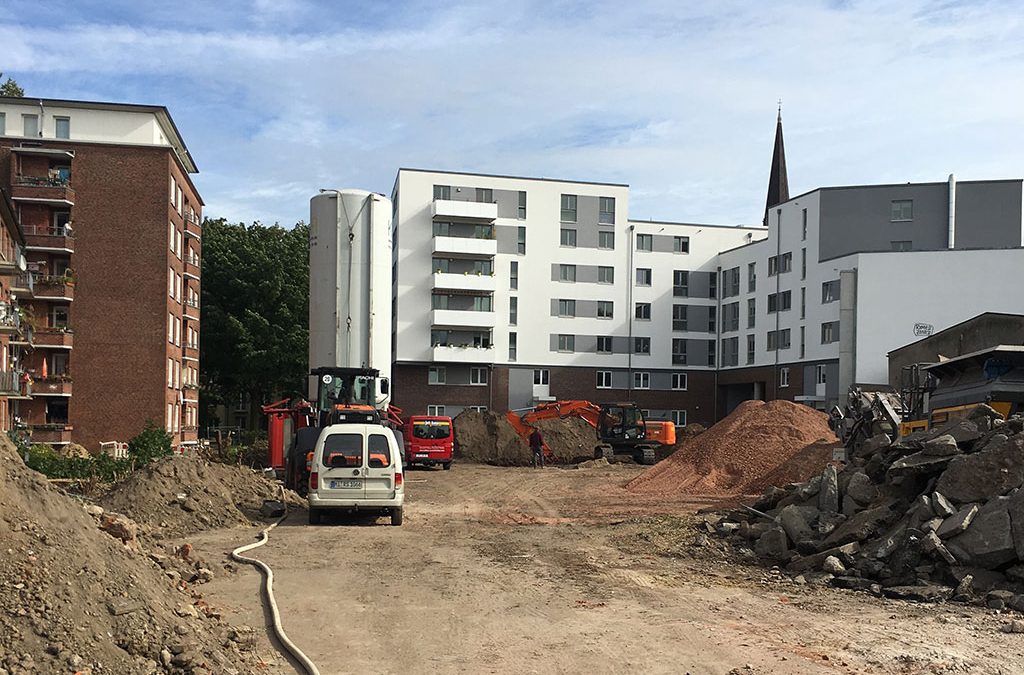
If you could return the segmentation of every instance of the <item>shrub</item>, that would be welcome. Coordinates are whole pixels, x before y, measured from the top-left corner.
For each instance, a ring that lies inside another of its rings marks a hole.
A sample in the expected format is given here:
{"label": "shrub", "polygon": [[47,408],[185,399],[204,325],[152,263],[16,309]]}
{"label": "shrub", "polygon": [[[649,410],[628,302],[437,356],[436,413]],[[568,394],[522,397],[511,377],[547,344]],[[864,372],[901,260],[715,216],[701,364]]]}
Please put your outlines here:
{"label": "shrub", "polygon": [[143,431],[129,441],[128,448],[129,459],[133,462],[136,468],[143,466],[155,459],[173,454],[172,443],[172,437],[161,427],[149,419],[146,424]]}

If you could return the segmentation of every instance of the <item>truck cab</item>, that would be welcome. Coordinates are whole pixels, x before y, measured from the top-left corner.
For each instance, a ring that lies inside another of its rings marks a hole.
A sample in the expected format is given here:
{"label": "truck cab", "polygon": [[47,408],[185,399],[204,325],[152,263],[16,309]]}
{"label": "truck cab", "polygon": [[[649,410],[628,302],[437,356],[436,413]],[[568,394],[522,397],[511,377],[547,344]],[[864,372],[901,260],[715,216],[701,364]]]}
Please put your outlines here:
{"label": "truck cab", "polygon": [[417,464],[428,466],[440,465],[446,470],[450,470],[453,460],[453,427],[451,418],[443,416],[411,416],[406,423],[404,430],[405,454],[406,466]]}

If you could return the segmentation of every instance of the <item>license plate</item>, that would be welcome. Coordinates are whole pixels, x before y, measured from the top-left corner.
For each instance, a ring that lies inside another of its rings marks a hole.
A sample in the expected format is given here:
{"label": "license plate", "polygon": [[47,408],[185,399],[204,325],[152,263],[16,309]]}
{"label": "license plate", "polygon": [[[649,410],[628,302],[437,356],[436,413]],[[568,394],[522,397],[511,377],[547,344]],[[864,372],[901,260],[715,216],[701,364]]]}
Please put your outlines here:
{"label": "license plate", "polygon": [[358,480],[332,480],[330,483],[330,489],[358,489],[362,488],[362,482]]}

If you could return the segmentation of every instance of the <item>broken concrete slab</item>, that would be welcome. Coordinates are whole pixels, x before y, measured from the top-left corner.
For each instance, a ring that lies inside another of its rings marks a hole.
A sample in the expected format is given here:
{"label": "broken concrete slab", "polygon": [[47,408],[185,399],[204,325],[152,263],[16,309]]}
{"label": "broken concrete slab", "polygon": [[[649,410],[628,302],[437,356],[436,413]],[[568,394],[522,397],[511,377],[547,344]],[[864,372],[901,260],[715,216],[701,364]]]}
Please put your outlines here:
{"label": "broken concrete slab", "polygon": [[855,556],[861,549],[859,542],[852,542],[823,551],[819,553],[800,557],[790,563],[787,567],[788,571],[796,573],[819,568],[824,562],[826,558],[833,556],[841,560],[848,556]]}
{"label": "broken concrete slab", "polygon": [[835,466],[830,463],[824,470],[821,476],[820,490],[818,496],[818,506],[821,511],[825,513],[838,513],[839,509],[839,493],[837,472]]}
{"label": "broken concrete slab", "polygon": [[940,539],[948,539],[958,535],[966,531],[977,514],[979,508],[975,503],[964,507],[953,515],[945,518],[936,533]]}
{"label": "broken concrete slab", "polygon": [[755,545],[755,552],[761,556],[776,559],[780,559],[784,557],[789,553],[789,549],[786,532],[781,527],[772,527],[761,535]]}
{"label": "broken concrete slab", "polygon": [[863,471],[858,471],[853,473],[847,484],[845,496],[855,501],[861,505],[868,505],[878,497],[878,488]]}
{"label": "broken concrete slab", "polygon": [[822,571],[828,573],[836,575],[840,575],[846,572],[846,568],[840,560],[835,556],[827,556],[822,564]]}
{"label": "broken concrete slab", "polygon": [[939,472],[945,468],[954,458],[949,456],[936,456],[926,455],[923,451],[906,456],[895,461],[889,468],[887,475],[890,480],[907,476],[922,475]]}
{"label": "broken concrete slab", "polygon": [[946,518],[955,514],[957,510],[941,492],[936,491],[931,494],[931,503],[933,510],[938,517]]}
{"label": "broken concrete slab", "polygon": [[1018,560],[1024,561],[1024,489],[1019,489],[1010,497],[1007,503],[1007,509],[1010,517],[1011,525],[1011,533],[1015,544],[1015,548]]}
{"label": "broken concrete slab", "polygon": [[946,434],[925,442],[922,453],[927,456],[938,457],[946,457],[960,454],[960,450],[953,435]]}
{"label": "broken concrete slab", "polygon": [[1010,498],[998,497],[991,500],[980,508],[966,531],[950,539],[950,544],[967,553],[969,559],[965,561],[974,566],[990,569],[1018,560],[1011,528],[1010,517],[1008,509]]}
{"label": "broken concrete slab", "polygon": [[826,538],[822,544],[823,549],[857,541],[863,541],[872,537],[891,520],[892,514],[889,505],[883,505],[860,512],[851,517]]}
{"label": "broken concrete slab", "polygon": [[883,588],[882,592],[884,596],[893,599],[898,599],[922,602],[939,602],[944,601],[949,598],[953,591],[951,588],[932,584],[927,585],[905,586],[898,586]]}
{"label": "broken concrete slab", "polygon": [[906,538],[906,525],[900,525],[885,538],[879,545],[875,554],[875,558],[881,560],[889,557],[897,548],[903,544]]}
{"label": "broken concrete slab", "polygon": [[854,453],[855,458],[867,458],[873,455],[880,450],[890,445],[890,440],[888,436],[884,434],[877,434],[864,441]]}
{"label": "broken concrete slab", "polygon": [[777,516],[776,520],[781,526],[791,541],[795,544],[813,538],[813,533],[808,525],[800,508],[793,505],[789,505],[782,509]]}
{"label": "broken concrete slab", "polygon": [[956,503],[978,502],[985,501],[991,497],[1005,494],[1024,483],[1024,438],[1014,437],[1002,443],[989,445],[983,450],[977,453],[954,457],[940,477],[934,489]]}

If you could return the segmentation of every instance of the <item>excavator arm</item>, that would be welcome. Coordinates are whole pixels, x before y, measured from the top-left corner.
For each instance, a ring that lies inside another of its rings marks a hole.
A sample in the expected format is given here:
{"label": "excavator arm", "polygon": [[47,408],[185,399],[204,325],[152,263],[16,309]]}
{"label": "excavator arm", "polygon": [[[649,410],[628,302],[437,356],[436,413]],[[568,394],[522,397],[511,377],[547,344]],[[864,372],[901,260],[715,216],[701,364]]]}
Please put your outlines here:
{"label": "excavator arm", "polygon": [[[507,412],[507,418],[512,427],[528,446],[529,437],[537,427],[536,423],[542,420],[551,419],[563,419],[571,417],[577,417],[584,420],[592,427],[597,428],[601,413],[601,407],[586,400],[567,400],[541,404],[531,409]],[[547,443],[543,442],[542,447],[546,461],[559,461],[564,458],[556,457]]]}

